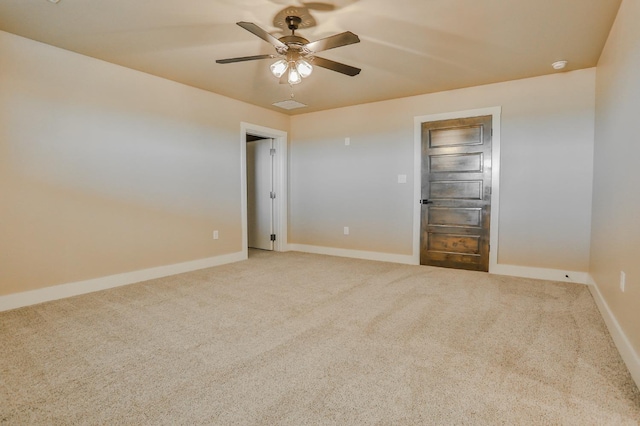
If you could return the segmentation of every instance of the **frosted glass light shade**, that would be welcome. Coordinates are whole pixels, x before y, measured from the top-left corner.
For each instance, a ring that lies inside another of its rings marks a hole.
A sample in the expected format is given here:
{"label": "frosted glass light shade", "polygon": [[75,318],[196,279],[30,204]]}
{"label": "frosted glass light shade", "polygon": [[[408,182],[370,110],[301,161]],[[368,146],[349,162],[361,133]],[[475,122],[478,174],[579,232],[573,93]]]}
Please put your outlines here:
{"label": "frosted glass light shade", "polygon": [[288,62],[283,59],[281,59],[271,65],[270,68],[273,75],[277,78],[279,78],[283,76],[286,71],[288,67]]}
{"label": "frosted glass light shade", "polygon": [[299,59],[296,63],[296,68],[301,77],[305,78],[312,74],[313,68],[307,61],[303,59]]}
{"label": "frosted glass light shade", "polygon": [[288,83],[292,85],[299,84],[302,80],[300,74],[295,66],[289,66]]}

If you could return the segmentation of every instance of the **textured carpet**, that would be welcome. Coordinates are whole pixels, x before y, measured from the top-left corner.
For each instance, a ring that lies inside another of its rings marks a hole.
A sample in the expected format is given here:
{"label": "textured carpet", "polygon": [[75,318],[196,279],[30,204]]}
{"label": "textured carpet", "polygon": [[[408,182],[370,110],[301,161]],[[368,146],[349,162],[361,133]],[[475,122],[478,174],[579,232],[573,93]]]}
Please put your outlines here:
{"label": "textured carpet", "polygon": [[394,424],[637,424],[640,420],[640,395],[616,350],[586,286],[514,278],[478,273],[295,253],[251,252],[250,260],[0,313],[0,423],[13,424]]}

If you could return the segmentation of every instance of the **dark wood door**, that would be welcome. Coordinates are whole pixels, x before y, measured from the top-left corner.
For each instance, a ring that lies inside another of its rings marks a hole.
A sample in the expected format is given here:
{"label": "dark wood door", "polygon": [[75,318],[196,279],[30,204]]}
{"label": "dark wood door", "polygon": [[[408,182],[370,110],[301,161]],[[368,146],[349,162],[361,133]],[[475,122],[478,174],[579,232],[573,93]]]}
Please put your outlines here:
{"label": "dark wood door", "polygon": [[492,116],[468,118],[422,123],[422,166],[421,235],[420,264],[425,265],[483,271],[488,271],[489,260],[491,179],[491,150]]}

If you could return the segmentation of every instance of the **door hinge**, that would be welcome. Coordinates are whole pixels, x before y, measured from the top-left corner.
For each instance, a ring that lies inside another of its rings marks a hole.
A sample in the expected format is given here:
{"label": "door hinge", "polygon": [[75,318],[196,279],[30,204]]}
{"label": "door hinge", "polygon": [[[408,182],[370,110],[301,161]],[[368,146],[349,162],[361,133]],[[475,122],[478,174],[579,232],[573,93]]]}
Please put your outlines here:
{"label": "door hinge", "polygon": [[276,150],[275,148],[271,148],[270,151],[270,155],[275,156],[276,154]]}
{"label": "door hinge", "polygon": [[276,193],[274,192],[270,192],[270,197],[271,199],[275,199],[276,197]]}
{"label": "door hinge", "polygon": [[276,234],[271,234],[270,236],[270,240],[272,241],[276,241]]}

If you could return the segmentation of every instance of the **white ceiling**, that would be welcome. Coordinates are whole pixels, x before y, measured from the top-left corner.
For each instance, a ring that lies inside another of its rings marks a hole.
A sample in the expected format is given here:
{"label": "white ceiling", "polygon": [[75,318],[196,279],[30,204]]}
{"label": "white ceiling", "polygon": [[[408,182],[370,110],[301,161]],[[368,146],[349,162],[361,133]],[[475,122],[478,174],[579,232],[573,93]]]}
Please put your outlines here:
{"label": "white ceiling", "polygon": [[[61,0],[57,5],[45,0],[1,0],[0,5],[0,29],[15,34],[288,114],[296,114],[356,104],[555,73],[550,63],[563,59],[570,61],[567,70],[592,67],[596,64],[622,0],[329,0],[314,2],[291,0]],[[312,41],[345,31],[358,34],[362,42],[323,52],[320,56],[361,68],[361,75],[350,77],[318,67],[311,76],[292,88],[274,78],[269,72],[270,59],[230,64],[215,64],[216,59],[274,53],[272,46],[235,24],[238,20],[253,22],[279,38],[284,33],[274,23],[274,18],[288,8],[309,14],[317,21],[315,26],[301,29],[297,33]],[[290,98],[292,94],[308,107],[288,111],[270,105]]]}

